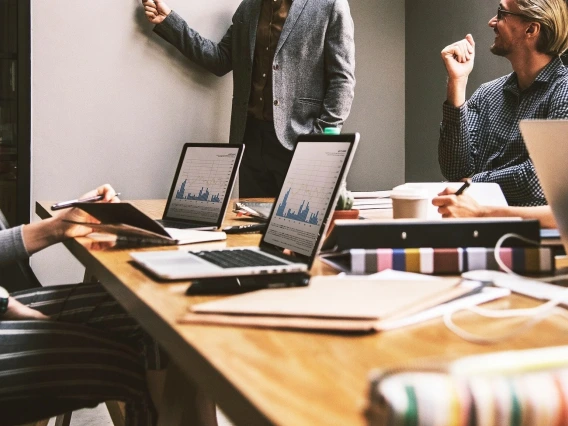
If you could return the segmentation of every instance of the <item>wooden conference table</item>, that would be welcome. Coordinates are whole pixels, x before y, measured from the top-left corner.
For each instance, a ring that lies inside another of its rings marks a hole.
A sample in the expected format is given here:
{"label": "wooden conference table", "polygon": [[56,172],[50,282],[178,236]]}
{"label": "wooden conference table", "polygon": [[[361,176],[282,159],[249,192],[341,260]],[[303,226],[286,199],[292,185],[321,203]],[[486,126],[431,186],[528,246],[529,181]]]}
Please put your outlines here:
{"label": "wooden conference table", "polygon": [[[210,396],[236,425],[363,425],[369,373],[372,368],[385,368],[427,357],[441,357],[450,359],[469,354],[503,350],[562,345],[568,344],[568,322],[552,316],[516,338],[497,344],[485,346],[468,343],[447,330],[439,319],[409,328],[365,336],[347,336],[317,333],[214,326],[180,325],[175,321],[192,305],[215,298],[183,295],[189,282],[164,283],[156,281],[130,263],[128,253],[134,250],[154,250],[158,248],[106,248],[87,238],[79,238],[64,243],[71,252],[170,354],[173,363],[168,373],[166,388],[167,412],[159,423],[170,426],[182,423],[182,408],[187,402],[187,396],[194,385]],[[506,331],[516,320],[483,320],[468,314],[459,314],[457,320],[471,331],[491,335]],[[228,235],[226,243],[211,243],[206,246],[224,246],[257,245],[260,239],[258,234]],[[152,217],[161,217],[165,200],[130,201]],[[492,303],[500,307],[533,307],[538,303],[517,294]],[[36,203],[36,212],[40,218],[50,217],[49,202]],[[333,274],[332,270],[317,260],[311,274]],[[228,213],[227,223],[235,223],[234,213]],[[172,249],[187,249],[189,245]],[[192,249],[205,245],[191,245]],[[171,246],[158,249],[172,250]]]}

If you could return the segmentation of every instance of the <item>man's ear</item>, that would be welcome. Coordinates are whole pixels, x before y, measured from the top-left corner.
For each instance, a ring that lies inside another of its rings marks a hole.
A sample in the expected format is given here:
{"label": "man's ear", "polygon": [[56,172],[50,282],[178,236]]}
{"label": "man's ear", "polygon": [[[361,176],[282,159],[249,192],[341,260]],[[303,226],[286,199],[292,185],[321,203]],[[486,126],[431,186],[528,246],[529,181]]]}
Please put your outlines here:
{"label": "man's ear", "polygon": [[541,27],[540,23],[536,22],[531,22],[527,28],[526,31],[527,36],[531,37],[532,38],[538,37]]}

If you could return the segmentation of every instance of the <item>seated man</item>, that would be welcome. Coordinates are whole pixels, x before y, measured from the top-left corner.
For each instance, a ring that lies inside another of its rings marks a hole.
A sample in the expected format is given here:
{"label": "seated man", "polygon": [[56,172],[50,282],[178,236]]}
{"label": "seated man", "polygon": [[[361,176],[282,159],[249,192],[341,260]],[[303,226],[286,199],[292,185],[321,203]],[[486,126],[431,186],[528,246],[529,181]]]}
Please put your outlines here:
{"label": "seated man", "polygon": [[[43,419],[80,408],[93,407],[106,400],[118,400],[126,403],[126,425],[139,426],[156,424],[156,416],[147,387],[146,370],[160,368],[159,351],[155,342],[146,335],[139,326],[98,283],[45,287],[13,293],[9,298],[0,297],[0,371],[2,378],[0,385],[0,413],[2,425],[15,425]],[[70,209],[53,218],[30,224],[0,231],[0,265],[23,259],[42,249],[66,239],[85,235],[93,231],[89,227],[71,224],[64,220],[88,221],[90,216],[78,209]],[[115,191],[107,184],[84,196],[104,195],[103,202],[118,201]]]}
{"label": "seated man", "polygon": [[457,181],[470,176],[474,182],[494,182],[499,183],[509,204],[513,206],[546,206],[546,201],[519,129],[519,120],[524,119],[568,119],[568,73],[559,56],[568,49],[568,8],[566,0],[502,0],[497,13],[488,23],[496,35],[490,52],[509,59],[514,72],[483,85],[466,101],[466,88],[468,77],[473,68],[475,49],[474,39],[469,34],[462,40],[448,46],[441,52],[448,74],[447,99],[444,105],[439,144],[439,161],[443,175],[450,181]]}

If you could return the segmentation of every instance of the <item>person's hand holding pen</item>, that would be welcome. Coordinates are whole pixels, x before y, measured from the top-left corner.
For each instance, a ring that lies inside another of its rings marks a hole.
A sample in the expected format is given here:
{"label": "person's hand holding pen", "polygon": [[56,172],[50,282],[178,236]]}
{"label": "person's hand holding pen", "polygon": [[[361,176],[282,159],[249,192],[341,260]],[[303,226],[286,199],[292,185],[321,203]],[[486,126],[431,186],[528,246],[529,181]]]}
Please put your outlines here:
{"label": "person's hand holding pen", "polygon": [[[74,224],[68,222],[98,223],[98,221],[80,209],[72,207],[57,215],[55,217],[58,221],[57,223],[59,226],[63,239],[83,236],[93,232],[92,228],[87,226]],[[82,196],[77,201],[83,201],[90,199],[94,202],[110,202],[114,203],[120,201],[117,193],[111,185],[105,184],[94,190],[90,191]]]}
{"label": "person's hand holding pen", "polygon": [[438,212],[445,218],[472,217],[481,217],[485,215],[485,211],[484,207],[480,205],[472,198],[465,193],[466,189],[472,184],[467,179],[462,186],[457,190],[448,187],[432,200],[432,204],[438,208]]}
{"label": "person's hand holding pen", "polygon": [[[23,226],[22,232],[25,248],[30,255],[49,246],[57,243],[69,238],[84,236],[94,231],[88,224],[91,223],[96,223],[96,220],[83,211],[77,208],[69,208],[54,214],[51,218],[36,222],[31,223]],[[110,185],[105,184],[92,191],[85,194],[80,199],[92,197],[101,196],[100,202],[119,202],[116,192]],[[88,225],[77,225],[68,221],[85,223]]]}

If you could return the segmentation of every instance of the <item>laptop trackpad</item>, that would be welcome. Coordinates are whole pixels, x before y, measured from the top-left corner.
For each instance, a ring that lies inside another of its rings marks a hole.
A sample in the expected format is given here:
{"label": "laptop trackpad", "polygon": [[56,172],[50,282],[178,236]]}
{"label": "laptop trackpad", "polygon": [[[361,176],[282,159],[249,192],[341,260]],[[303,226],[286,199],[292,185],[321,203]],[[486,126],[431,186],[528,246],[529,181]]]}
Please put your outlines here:
{"label": "laptop trackpad", "polygon": [[183,271],[213,271],[221,269],[221,268],[203,260],[192,254],[185,251],[165,251],[163,252],[131,253],[132,257],[143,265],[159,274],[170,275],[173,273],[179,274]]}

